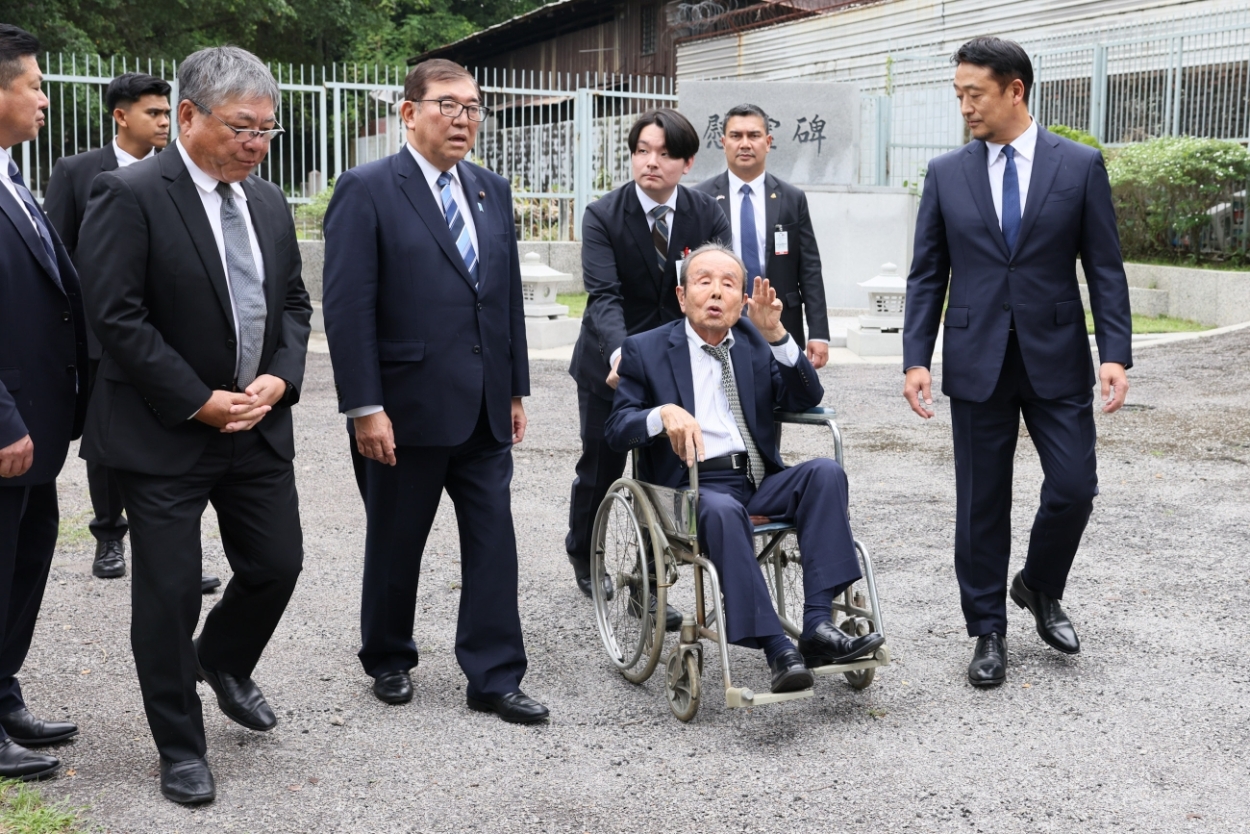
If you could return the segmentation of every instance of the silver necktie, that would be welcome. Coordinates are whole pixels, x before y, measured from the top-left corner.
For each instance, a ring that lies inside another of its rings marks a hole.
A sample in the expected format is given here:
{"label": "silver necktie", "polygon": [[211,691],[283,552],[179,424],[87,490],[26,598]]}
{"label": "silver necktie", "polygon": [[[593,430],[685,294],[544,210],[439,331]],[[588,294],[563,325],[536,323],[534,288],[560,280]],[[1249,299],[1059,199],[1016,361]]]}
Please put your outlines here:
{"label": "silver necktie", "polygon": [[230,184],[221,182],[216,189],[221,198],[221,222],[231,294],[238,323],[239,355],[236,385],[242,391],[257,377],[264,340],[267,309],[263,281],[258,273],[251,247],[245,220],[236,203]]}
{"label": "silver necktie", "polygon": [[721,363],[721,383],[730,408],[745,446],[748,458],[748,478],[756,487],[765,475],[764,463],[747,425],[739,398],[737,387],[733,375],[728,345],[711,346],[704,344],[702,349]]}

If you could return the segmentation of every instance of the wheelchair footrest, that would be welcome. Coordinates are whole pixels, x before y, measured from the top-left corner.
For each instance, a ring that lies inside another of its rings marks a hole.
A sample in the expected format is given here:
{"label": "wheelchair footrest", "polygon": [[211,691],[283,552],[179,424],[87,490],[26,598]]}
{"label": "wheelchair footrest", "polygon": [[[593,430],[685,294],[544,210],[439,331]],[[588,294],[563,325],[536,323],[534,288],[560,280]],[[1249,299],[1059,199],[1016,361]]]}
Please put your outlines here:
{"label": "wheelchair footrest", "polygon": [[810,671],[817,676],[827,676],[840,674],[890,665],[890,658],[888,647],[883,645],[874,652],[873,656],[847,663],[835,664],[817,667],[811,667]]}
{"label": "wheelchair footrest", "polygon": [[727,708],[734,708],[749,707],[794,700],[809,698],[815,694],[813,688],[794,692],[780,693],[756,693],[751,689],[743,687],[731,687],[725,690]]}

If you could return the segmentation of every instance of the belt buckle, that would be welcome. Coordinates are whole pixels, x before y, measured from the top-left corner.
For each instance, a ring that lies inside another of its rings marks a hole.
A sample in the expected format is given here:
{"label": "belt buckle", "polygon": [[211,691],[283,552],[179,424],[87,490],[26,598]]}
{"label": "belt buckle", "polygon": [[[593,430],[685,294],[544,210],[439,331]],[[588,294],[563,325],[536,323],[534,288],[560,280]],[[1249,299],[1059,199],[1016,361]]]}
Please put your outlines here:
{"label": "belt buckle", "polygon": [[742,453],[735,453],[730,455],[731,471],[737,471],[745,468],[745,464],[742,458],[744,457]]}

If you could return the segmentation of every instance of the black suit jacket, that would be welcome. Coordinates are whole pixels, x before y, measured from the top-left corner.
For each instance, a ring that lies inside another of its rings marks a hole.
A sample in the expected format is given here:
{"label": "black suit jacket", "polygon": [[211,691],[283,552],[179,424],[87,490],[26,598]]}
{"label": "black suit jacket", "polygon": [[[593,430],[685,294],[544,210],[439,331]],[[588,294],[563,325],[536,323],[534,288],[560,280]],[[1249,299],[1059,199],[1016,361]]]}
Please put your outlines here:
{"label": "black suit jacket", "polygon": [[[78,246],[79,234],[94,179],[99,173],[116,170],[118,165],[114,148],[111,142],[102,147],[71,156],[61,158],[54,164],[45,194],[43,207],[60,235],[71,258],[78,264],[76,252]],[[89,358],[99,361],[101,354],[101,347],[93,332],[88,328],[88,342]]]}
{"label": "black suit jacket", "polygon": [[1098,150],[1061,138],[1039,126],[1030,182],[1014,252],[1008,249],[994,208],[987,167],[987,145],[979,139],[930,161],[916,223],[913,261],[908,281],[903,339],[904,367],[929,366],[949,289],[949,303],[944,315],[943,390],[948,396],[978,402],[988,400],[998,382],[1013,322],[1030,383],[1041,397],[1054,399],[1090,391],[1095,377],[1074,263],[1080,257],[1087,279],[1101,361],[1131,366],[1131,313],[1107,171]]}
{"label": "black suit jacket", "polygon": [[632,180],[589,205],[583,218],[582,263],[584,285],[589,295],[569,373],[582,385],[603,399],[611,400],[614,393],[605,381],[610,371],[610,357],[628,337],[682,317],[675,291],[677,284],[676,263],[684,253],[714,239],[728,246],[732,240],[730,226],[711,197],[679,185],[677,191],[676,212],[671,224],[668,259],[661,275],[649,223]]}
{"label": "black suit jacket", "polygon": [[[646,418],[653,408],[674,402],[696,417],[693,380],[687,337],[683,319],[625,340],[618,372],[620,380],[604,433],[610,446],[620,452],[643,446],[644,468],[656,484],[676,488],[689,480],[685,463],[673,451],[667,436],[647,437]],[[774,410],[804,411],[820,404],[824,393],[817,372],[802,352],[793,368],[777,363],[770,347],[750,321],[743,316],[733,328],[735,342],[729,352],[746,423],[765,463],[766,475],[786,468],[777,451]]]}
{"label": "black suit jacket", "polygon": [[[236,362],[236,332],[225,270],[201,199],[179,152],[175,149],[114,172],[97,175],[82,227],[78,257],[84,267],[87,315],[104,349],[80,454],[87,460],[120,469],[165,476],[181,475],[193,468],[216,429],[191,418],[209,399],[213,389],[232,389]],[[242,184],[263,257],[267,315],[259,373],[276,375],[289,383],[287,395],[255,428],[286,461],[295,456],[290,406],[297,402],[304,372],[312,308],[301,278],[301,262],[293,221],[279,188],[251,175]]]}
{"label": "black suit jacket", "polygon": [[61,286],[56,283],[45,248],[21,203],[0,185],[0,447],[8,446],[29,434],[34,445],[33,466],[22,476],[1,481],[0,486],[26,486],[54,481],[64,463],[70,441],[81,433],[86,404],[86,327],[78,278],[66,249],[50,223]]}
{"label": "black suit jacket", "polygon": [[[808,337],[829,341],[830,336],[821,261],[805,194],[802,190],[766,172],[764,186],[767,197],[765,203],[765,274],[783,302],[782,324],[802,347]],[[728,193],[728,171],[694,186],[695,190],[711,195],[716,199],[732,229],[731,200],[742,198]],[[776,255],[775,236],[776,231],[785,231],[788,237],[788,255]],[[803,328],[806,315],[807,335]]]}
{"label": "black suit jacket", "polygon": [[529,395],[529,372],[522,292],[510,186],[505,178],[463,160],[455,167],[469,205],[459,207],[473,217],[477,238],[479,289],[475,289],[441,209],[413,154],[405,147],[390,157],[351,169],[339,178],[325,218],[324,316],[341,412],[381,404],[392,422],[397,446],[454,446],[465,442],[475,429],[484,399],[493,436],[501,443],[511,441],[511,398]]}

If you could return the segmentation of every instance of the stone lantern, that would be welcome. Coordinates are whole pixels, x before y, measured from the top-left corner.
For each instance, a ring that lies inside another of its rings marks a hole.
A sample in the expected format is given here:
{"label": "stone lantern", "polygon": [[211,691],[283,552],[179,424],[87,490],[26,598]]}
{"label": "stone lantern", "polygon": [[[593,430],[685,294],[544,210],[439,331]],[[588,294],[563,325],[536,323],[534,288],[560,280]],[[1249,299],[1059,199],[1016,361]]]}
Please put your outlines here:
{"label": "stone lantern", "polygon": [[533,251],[523,256],[520,268],[523,294],[527,342],[530,349],[544,349],[572,344],[576,342],[582,322],[568,317],[569,307],[557,303],[557,287],[573,282],[572,276],[558,271],[542,263],[539,255]]}
{"label": "stone lantern", "polygon": [[903,354],[901,332],[904,322],[906,279],[898,273],[898,267],[890,262],[882,265],[880,274],[867,281],[857,284],[867,290],[869,295],[869,313],[859,316],[856,325],[847,329],[847,348],[862,356],[893,356]]}

